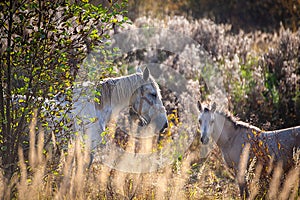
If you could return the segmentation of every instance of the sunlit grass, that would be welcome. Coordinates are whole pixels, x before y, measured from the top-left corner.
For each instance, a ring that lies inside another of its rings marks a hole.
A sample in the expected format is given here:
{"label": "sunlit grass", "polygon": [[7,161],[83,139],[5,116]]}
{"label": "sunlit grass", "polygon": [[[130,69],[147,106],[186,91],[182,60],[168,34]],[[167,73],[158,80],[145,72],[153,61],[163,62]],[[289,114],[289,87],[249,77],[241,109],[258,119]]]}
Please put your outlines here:
{"label": "sunlit grass", "polygon": [[[53,169],[50,163],[52,156],[49,150],[47,154],[43,149],[43,131],[36,134],[33,127],[35,124],[35,119],[31,122],[30,147],[28,156],[29,160],[24,157],[24,151],[19,147],[19,171],[8,181],[2,176],[0,176],[0,194],[3,199],[112,199],[217,199],[239,199],[239,194],[236,182],[232,173],[228,173],[228,168],[224,165],[218,149],[214,149],[206,159],[200,159],[197,153],[189,151],[179,161],[160,169],[156,172],[150,173],[128,173],[115,170],[99,163],[95,163],[89,168],[86,167],[89,160],[88,148],[87,150],[79,139],[70,144],[67,152],[63,154],[58,164],[59,168]],[[272,175],[270,175],[270,181],[269,188],[262,188],[263,182],[260,178],[262,168],[259,164],[252,173],[254,174],[248,184],[250,189],[250,199],[255,199],[259,197],[267,197],[271,199],[279,197],[283,199],[295,198],[299,197],[299,165],[292,169],[283,179],[281,168],[277,167]],[[299,164],[299,151],[295,152],[295,158]],[[34,137],[38,134],[38,138]]]}

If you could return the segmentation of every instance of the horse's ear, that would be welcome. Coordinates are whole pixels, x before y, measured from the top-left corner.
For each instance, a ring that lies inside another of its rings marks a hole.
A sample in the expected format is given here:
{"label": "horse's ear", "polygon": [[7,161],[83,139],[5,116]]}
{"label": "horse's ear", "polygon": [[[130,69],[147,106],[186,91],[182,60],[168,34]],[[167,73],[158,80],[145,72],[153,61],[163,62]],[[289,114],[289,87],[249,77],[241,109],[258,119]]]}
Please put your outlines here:
{"label": "horse's ear", "polygon": [[215,111],[217,106],[215,102],[212,104],[211,111],[215,112],[213,111]]}
{"label": "horse's ear", "polygon": [[150,72],[148,68],[146,67],[144,70],[143,74],[143,78],[146,82],[147,81],[150,75]]}
{"label": "horse's ear", "polygon": [[137,73],[142,73],[142,71],[140,67],[137,67],[136,72]]}
{"label": "horse's ear", "polygon": [[202,107],[200,101],[198,99],[197,104],[197,106],[200,112],[201,110],[202,112]]}

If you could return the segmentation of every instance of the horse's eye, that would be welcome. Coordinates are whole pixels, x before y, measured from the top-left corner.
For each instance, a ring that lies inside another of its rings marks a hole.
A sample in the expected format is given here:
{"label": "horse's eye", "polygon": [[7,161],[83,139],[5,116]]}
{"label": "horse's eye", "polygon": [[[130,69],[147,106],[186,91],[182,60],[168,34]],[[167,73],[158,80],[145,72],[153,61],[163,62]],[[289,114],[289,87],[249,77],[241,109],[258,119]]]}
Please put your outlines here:
{"label": "horse's eye", "polygon": [[155,93],[151,93],[151,95],[153,98],[157,98],[157,94]]}

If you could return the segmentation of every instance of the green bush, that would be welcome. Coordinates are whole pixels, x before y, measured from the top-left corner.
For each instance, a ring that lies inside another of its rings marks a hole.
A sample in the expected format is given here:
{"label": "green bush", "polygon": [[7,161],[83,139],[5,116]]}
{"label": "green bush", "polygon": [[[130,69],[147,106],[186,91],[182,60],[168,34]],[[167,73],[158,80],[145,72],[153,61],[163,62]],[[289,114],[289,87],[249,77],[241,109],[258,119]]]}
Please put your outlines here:
{"label": "green bush", "polygon": [[[38,114],[38,120],[46,131],[49,126],[46,120],[53,119],[53,125],[51,129],[56,135],[69,128],[67,121],[56,120],[52,117],[63,119],[70,108],[69,104],[44,104],[47,99],[59,98],[59,94],[63,95],[67,102],[71,102],[72,91],[71,87],[78,72],[79,66],[88,53],[92,51],[94,47],[102,45],[104,39],[109,36],[109,31],[116,25],[120,25],[125,22],[126,18],[120,20],[116,17],[125,14],[126,1],[112,3],[109,9],[104,7],[100,4],[96,6],[85,1],[70,1],[66,0],[56,1],[37,0],[33,1],[0,1],[0,33],[1,37],[0,56],[0,125],[1,167],[5,172],[5,176],[10,177],[17,168],[19,145],[28,150],[28,123],[35,109]],[[51,141],[49,134],[46,142]]]}

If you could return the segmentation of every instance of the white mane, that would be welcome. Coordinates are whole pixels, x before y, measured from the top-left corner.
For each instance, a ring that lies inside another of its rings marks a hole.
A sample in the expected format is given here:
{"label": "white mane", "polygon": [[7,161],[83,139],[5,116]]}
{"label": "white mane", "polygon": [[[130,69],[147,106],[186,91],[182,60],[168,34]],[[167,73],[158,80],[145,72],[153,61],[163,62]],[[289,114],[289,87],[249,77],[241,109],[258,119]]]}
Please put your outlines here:
{"label": "white mane", "polygon": [[[99,109],[102,109],[104,105],[116,105],[120,103],[124,103],[123,101],[126,99],[130,99],[130,98],[134,92],[136,90],[144,84],[146,84],[150,83],[159,91],[159,88],[157,84],[153,79],[151,76],[148,81],[144,81],[142,74],[138,73],[122,77],[104,79],[97,88],[97,91],[100,92],[100,96],[96,96],[99,100],[99,102],[97,106]],[[157,93],[160,94],[159,92]]]}

